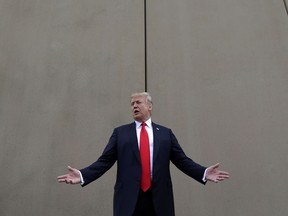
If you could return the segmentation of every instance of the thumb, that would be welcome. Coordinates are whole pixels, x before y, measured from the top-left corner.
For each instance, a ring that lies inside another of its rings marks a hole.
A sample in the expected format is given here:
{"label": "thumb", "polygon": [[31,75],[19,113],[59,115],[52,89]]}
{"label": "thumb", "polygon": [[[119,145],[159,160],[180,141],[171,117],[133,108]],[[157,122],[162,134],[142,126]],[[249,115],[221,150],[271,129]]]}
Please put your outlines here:
{"label": "thumb", "polygon": [[217,169],[220,165],[220,163],[218,163],[216,164],[211,166],[212,169]]}
{"label": "thumb", "polygon": [[70,166],[68,166],[67,169],[71,172],[73,172],[75,169]]}

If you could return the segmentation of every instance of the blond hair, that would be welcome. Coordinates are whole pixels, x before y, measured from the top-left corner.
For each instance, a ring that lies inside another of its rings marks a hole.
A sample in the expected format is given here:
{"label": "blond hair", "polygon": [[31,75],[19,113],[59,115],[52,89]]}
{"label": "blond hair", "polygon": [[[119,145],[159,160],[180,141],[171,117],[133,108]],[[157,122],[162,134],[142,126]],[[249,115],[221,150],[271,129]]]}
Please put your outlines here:
{"label": "blond hair", "polygon": [[145,96],[146,98],[146,102],[150,104],[151,105],[153,105],[152,99],[151,95],[147,92],[141,92],[137,93],[133,93],[131,96],[131,99],[136,96]]}

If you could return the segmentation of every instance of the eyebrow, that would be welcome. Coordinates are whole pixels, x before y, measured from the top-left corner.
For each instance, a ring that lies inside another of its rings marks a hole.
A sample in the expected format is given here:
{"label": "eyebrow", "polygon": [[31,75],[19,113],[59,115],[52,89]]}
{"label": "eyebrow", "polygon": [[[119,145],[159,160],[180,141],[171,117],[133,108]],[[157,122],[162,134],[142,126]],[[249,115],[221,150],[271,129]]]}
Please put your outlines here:
{"label": "eyebrow", "polygon": [[134,100],[136,101],[131,101],[131,105],[133,103],[141,103],[143,101],[139,100]]}

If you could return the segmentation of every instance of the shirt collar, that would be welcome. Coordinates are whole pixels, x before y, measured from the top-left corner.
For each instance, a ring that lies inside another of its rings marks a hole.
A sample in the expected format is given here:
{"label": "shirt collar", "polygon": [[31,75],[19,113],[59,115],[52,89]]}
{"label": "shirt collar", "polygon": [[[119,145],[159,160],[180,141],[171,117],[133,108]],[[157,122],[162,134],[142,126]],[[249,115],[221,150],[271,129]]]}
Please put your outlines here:
{"label": "shirt collar", "polygon": [[[146,127],[147,126],[150,128],[152,128],[152,121],[150,117],[145,123],[146,123]],[[136,121],[135,120],[136,125],[136,129],[137,128],[141,127],[142,122]]]}

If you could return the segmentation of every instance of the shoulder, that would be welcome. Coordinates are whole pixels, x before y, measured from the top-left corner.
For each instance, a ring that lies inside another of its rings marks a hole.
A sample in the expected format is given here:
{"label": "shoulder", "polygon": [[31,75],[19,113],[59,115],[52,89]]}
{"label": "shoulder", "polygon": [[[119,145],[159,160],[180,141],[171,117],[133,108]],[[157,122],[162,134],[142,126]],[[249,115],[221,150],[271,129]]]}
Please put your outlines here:
{"label": "shoulder", "polygon": [[153,129],[154,128],[156,128],[157,130],[161,130],[159,129],[164,130],[171,131],[171,129],[165,126],[152,122]]}
{"label": "shoulder", "polygon": [[133,122],[131,123],[122,125],[115,128],[114,130],[117,131],[127,130],[128,129],[135,128],[135,123]]}

